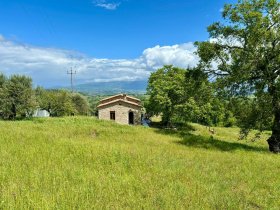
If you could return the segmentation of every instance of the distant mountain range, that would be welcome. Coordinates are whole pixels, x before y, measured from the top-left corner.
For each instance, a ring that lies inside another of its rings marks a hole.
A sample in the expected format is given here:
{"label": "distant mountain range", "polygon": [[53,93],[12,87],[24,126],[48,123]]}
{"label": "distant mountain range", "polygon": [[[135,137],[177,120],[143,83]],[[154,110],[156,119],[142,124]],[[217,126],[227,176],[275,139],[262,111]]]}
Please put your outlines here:
{"label": "distant mountain range", "polygon": [[[89,94],[106,94],[106,95],[122,93],[141,94],[142,94],[146,93],[147,83],[147,81],[125,81],[121,82],[105,82],[91,83],[75,85],[74,87],[75,91],[81,92]],[[69,87],[59,87],[61,88],[68,89],[72,89]]]}

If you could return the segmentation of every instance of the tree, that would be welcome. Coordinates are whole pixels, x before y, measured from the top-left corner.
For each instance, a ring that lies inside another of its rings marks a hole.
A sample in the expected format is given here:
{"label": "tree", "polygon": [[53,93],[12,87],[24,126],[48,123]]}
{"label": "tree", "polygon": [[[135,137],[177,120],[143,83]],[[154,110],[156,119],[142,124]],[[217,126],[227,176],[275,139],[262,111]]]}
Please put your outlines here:
{"label": "tree", "polygon": [[51,115],[52,116],[66,116],[78,114],[81,115],[88,115],[90,111],[89,102],[88,104],[87,98],[77,93],[72,93],[68,91],[64,90],[45,90],[45,89],[41,87],[37,87],[35,90],[36,96],[37,101],[40,108],[43,109],[47,110]]}
{"label": "tree", "polygon": [[70,92],[65,90],[46,90],[45,94],[44,92],[41,101],[42,107],[39,108],[41,108],[45,109],[49,111],[51,116],[56,117],[68,116],[75,115],[77,112],[72,101],[72,96]]}
{"label": "tree", "polygon": [[7,79],[4,74],[0,73],[0,88],[2,88]]}
{"label": "tree", "polygon": [[72,94],[72,101],[76,110],[79,115],[88,115],[90,110],[89,104],[86,98],[80,94],[76,93],[74,94]]}
{"label": "tree", "polygon": [[[263,106],[271,108],[274,117],[272,129],[272,134],[268,141],[270,151],[280,153],[280,58],[280,3],[276,0],[239,0],[237,4],[225,4],[223,14],[224,21],[214,23],[207,28],[210,35],[210,41],[195,43],[198,47],[198,54],[201,58],[200,67],[204,69],[206,73],[212,75],[223,84],[224,88],[237,95],[255,96],[257,102],[262,102]],[[267,104],[263,104],[264,100]]]}
{"label": "tree", "polygon": [[1,76],[1,82],[2,84],[0,92],[1,103],[0,106],[1,110],[2,118],[7,119],[14,119],[17,117],[21,117],[31,116],[33,112],[36,105],[36,103],[34,93],[32,87],[32,79],[28,77],[24,76],[16,75],[12,75],[9,79],[5,79],[5,77]]}
{"label": "tree", "polygon": [[162,120],[164,124],[170,126],[171,124],[171,120],[174,115],[175,111],[175,106],[181,103],[183,99],[184,93],[184,88],[185,74],[186,70],[171,66],[164,66],[164,67],[151,74],[148,83],[148,87],[147,89],[150,96],[148,108],[148,112],[152,112],[155,114],[162,114]]}
{"label": "tree", "polygon": [[6,108],[5,104],[6,100],[5,96],[6,97],[4,92],[4,88],[3,88],[5,83],[7,80],[7,79],[4,74],[1,73],[0,76],[0,117],[3,118],[4,118],[4,116],[6,112]]}
{"label": "tree", "polygon": [[42,87],[37,87],[35,90],[36,101],[37,101],[39,108],[47,111],[50,113],[51,113],[52,103],[53,103],[52,99],[51,94],[52,91],[46,90]]}
{"label": "tree", "polygon": [[230,126],[229,119],[232,114],[230,111],[225,111],[225,102],[215,95],[213,83],[209,82],[207,75],[201,69],[197,68],[180,69],[172,66],[165,66],[152,74],[151,75],[148,85],[148,94],[150,94],[149,102],[144,104],[148,114],[162,114],[163,118],[163,124],[168,125],[175,122],[177,123],[194,122],[209,126],[214,125],[221,125],[225,122]]}

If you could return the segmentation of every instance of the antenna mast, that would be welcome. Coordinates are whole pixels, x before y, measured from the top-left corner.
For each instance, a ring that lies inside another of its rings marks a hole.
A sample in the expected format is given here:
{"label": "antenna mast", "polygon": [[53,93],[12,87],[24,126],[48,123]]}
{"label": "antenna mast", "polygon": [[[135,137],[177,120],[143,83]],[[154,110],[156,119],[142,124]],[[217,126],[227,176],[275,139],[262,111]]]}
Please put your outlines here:
{"label": "antenna mast", "polygon": [[72,94],[74,92],[73,81],[73,75],[77,73],[76,71],[73,71],[72,66],[70,70],[71,71],[67,71],[67,74],[70,74],[71,82],[71,88]]}

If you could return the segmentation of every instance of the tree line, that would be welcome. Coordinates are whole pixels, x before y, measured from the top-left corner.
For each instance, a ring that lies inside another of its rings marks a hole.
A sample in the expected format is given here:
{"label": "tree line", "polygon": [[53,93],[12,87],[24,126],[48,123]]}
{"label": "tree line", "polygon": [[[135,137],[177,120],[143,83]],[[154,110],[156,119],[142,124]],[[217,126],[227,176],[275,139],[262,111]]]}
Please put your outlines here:
{"label": "tree line", "polygon": [[80,115],[87,115],[91,114],[90,106],[86,97],[78,93],[72,93],[66,90],[47,90],[41,87],[33,88],[32,83],[32,78],[21,75],[12,75],[8,77],[0,73],[0,118],[6,120],[10,120],[26,118],[30,118],[33,114],[36,109],[40,109],[47,110],[50,114],[50,116],[57,117],[63,116]]}

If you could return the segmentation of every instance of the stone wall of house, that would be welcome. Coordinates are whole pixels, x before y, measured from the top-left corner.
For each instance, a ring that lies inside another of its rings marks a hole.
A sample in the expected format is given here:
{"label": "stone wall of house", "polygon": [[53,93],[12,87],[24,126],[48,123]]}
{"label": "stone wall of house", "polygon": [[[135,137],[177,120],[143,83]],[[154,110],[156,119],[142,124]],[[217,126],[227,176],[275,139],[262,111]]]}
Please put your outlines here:
{"label": "stone wall of house", "polygon": [[101,119],[106,120],[110,120],[110,113],[111,111],[115,111],[115,120],[117,123],[124,124],[129,124],[129,112],[131,112],[131,110],[134,114],[134,124],[137,125],[141,124],[141,108],[138,107],[133,105],[121,102],[117,102],[117,103],[107,105],[107,106],[100,107],[98,111],[98,118]]}

